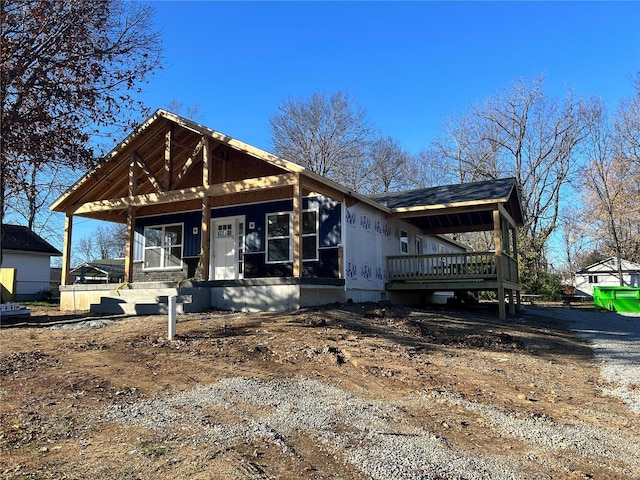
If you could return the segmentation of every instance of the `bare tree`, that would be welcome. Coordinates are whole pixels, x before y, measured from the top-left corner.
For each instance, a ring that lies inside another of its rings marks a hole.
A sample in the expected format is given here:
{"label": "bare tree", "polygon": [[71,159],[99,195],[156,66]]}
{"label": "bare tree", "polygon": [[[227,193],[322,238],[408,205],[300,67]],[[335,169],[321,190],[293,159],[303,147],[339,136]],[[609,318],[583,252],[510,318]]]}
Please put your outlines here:
{"label": "bare tree", "polygon": [[640,260],[640,193],[638,187],[640,180],[640,172],[631,161],[616,154],[616,144],[610,128],[603,118],[593,132],[589,158],[589,165],[584,171],[584,202],[588,205],[587,216],[592,226],[592,234],[599,242],[601,249],[614,255],[618,260],[619,277],[622,286],[621,260],[625,258],[631,260]]}
{"label": "bare tree", "polygon": [[74,263],[80,263],[91,262],[102,259],[121,258],[125,256],[127,232],[125,224],[109,224],[104,226],[98,226],[90,236],[81,238],[74,248]]}
{"label": "bare tree", "polygon": [[48,205],[59,195],[63,193],[71,182],[71,170],[56,165],[52,165],[35,162],[25,161],[19,167],[20,176],[13,182],[6,185],[5,198],[5,216],[16,223],[23,224],[44,238],[57,241],[61,239],[61,229],[59,223],[53,219],[53,213],[48,210]]}
{"label": "bare tree", "polygon": [[199,105],[195,104],[190,106],[185,106],[184,103],[174,98],[170,103],[165,106],[165,109],[170,112],[184,117],[194,121],[198,121],[202,118],[202,113]]}
{"label": "bare tree", "polygon": [[[99,156],[94,154],[95,145],[104,145],[105,139],[131,127],[146,110],[134,97],[139,91],[141,83],[160,67],[161,44],[159,34],[152,29],[152,10],[148,5],[122,0],[2,0],[0,101],[1,117],[0,172],[0,215],[4,217],[6,185],[19,184],[24,175],[23,164],[32,165],[31,173],[45,172],[45,164],[53,170],[64,168],[74,169],[92,167]],[[39,207],[33,195],[25,200],[31,203],[29,208]]]}
{"label": "bare tree", "polygon": [[78,265],[85,263],[89,263],[96,259],[96,252],[92,237],[90,236],[81,238],[77,243],[74,248],[73,255],[74,259],[73,264]]}
{"label": "bare tree", "polygon": [[635,168],[640,169],[640,72],[637,72],[634,79],[635,94],[631,97],[622,101],[617,111],[617,117],[614,122],[614,126],[617,138],[615,147],[617,155],[635,164]]}
{"label": "bare tree", "polygon": [[459,181],[455,174],[449,167],[449,165],[437,149],[425,149],[417,155],[413,156],[409,159],[408,175],[410,182],[410,188],[425,188],[455,183]]}
{"label": "bare tree", "polygon": [[585,214],[575,204],[566,206],[562,209],[559,224],[564,257],[562,271],[572,279],[572,285],[574,279],[575,273],[580,267],[579,263],[586,253],[589,246],[593,243],[588,232],[588,227]]}
{"label": "bare tree", "polygon": [[539,274],[546,272],[547,262],[544,254],[549,237],[558,223],[561,196],[577,161],[580,146],[586,137],[597,106],[568,92],[562,100],[549,97],[543,92],[544,80],[539,78],[532,81],[518,80],[505,93],[498,93],[483,104],[474,106],[461,118],[450,122],[445,136],[435,143],[462,181],[514,176],[518,181],[525,215],[525,225],[520,235],[521,255],[521,266],[525,288],[535,289]]}
{"label": "bare tree", "polygon": [[382,193],[406,189],[412,185],[411,178],[412,157],[408,152],[403,149],[397,140],[389,136],[384,136],[376,139],[371,143],[369,152],[371,163],[371,171],[372,173],[366,193]]}
{"label": "bare tree", "polygon": [[321,93],[315,93],[307,100],[289,98],[281,102],[276,113],[270,119],[271,139],[275,154],[355,190],[361,190],[366,185],[371,169],[366,153],[372,135],[372,131],[364,110],[351,97],[348,93],[337,92],[328,96]]}

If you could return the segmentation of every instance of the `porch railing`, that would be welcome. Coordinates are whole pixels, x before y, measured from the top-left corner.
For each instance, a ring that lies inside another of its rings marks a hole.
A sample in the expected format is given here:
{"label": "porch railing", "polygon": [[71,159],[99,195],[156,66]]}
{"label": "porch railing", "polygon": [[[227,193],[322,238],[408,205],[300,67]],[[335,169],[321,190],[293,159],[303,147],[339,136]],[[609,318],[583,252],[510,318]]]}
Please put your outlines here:
{"label": "porch railing", "polygon": [[[491,279],[496,280],[498,276],[495,252],[491,251],[473,252],[447,254],[397,255],[387,257],[387,277],[390,282],[401,281],[462,280],[480,280]],[[504,280],[518,282],[517,262],[510,255],[502,254],[502,275]]]}

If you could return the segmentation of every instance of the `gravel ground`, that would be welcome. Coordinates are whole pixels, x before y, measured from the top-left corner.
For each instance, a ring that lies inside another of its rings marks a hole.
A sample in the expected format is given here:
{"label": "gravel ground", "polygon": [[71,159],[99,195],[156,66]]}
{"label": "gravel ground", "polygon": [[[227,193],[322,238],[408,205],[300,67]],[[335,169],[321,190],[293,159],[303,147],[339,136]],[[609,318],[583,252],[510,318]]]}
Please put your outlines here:
{"label": "gravel ground", "polygon": [[640,414],[640,315],[623,315],[606,311],[584,311],[577,309],[546,307],[527,307],[526,311],[537,315],[548,316],[568,320],[571,324],[572,328],[591,344],[597,361],[601,364],[601,376],[611,385],[605,392],[623,400],[633,412]]}
{"label": "gravel ground", "polygon": [[[233,377],[175,394],[129,404],[111,406],[102,413],[101,419],[141,427],[207,448],[224,449],[238,442],[250,443],[260,439],[282,450],[283,455],[295,455],[288,447],[286,439],[293,431],[311,432],[326,449],[344,453],[346,461],[371,479],[511,479],[528,478],[519,461],[547,464],[550,455],[572,456],[576,455],[614,461],[618,458],[629,459],[628,478],[640,478],[640,447],[624,435],[576,422],[566,424],[544,416],[503,411],[493,406],[472,401],[456,394],[427,392],[394,400],[374,401],[308,377],[268,380]],[[592,344],[597,360],[602,363],[602,374],[612,387],[607,393],[621,397],[634,412],[640,413],[640,318],[620,316],[615,314],[544,307],[528,307],[528,313],[569,320],[573,328]],[[415,426],[406,410],[413,408],[427,409],[437,404],[444,404],[451,408],[465,409],[483,424],[530,447],[532,452],[526,460],[500,455],[458,449],[441,436]],[[239,422],[212,421],[205,413],[213,407],[224,410]]]}

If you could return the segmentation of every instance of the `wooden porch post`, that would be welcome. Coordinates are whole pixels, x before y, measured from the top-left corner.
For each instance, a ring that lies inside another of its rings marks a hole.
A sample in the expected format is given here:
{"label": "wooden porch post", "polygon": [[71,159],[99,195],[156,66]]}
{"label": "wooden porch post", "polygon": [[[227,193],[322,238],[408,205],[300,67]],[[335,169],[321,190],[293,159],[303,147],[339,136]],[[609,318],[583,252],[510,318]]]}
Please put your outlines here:
{"label": "wooden porch post", "polygon": [[70,268],[71,252],[72,238],[73,216],[72,214],[67,213],[65,220],[62,263],[61,282],[62,285],[68,285]]}
{"label": "wooden porch post", "polygon": [[131,201],[137,192],[137,152],[133,151],[131,155],[129,169],[129,173],[128,196],[129,194],[127,213],[127,236],[126,243],[125,266],[125,281],[131,283],[133,280],[133,263],[134,249],[135,227],[135,207],[131,206]]}
{"label": "wooden porch post", "polygon": [[496,208],[493,212],[494,234],[494,238],[496,262],[496,270],[498,287],[499,317],[502,321],[506,319],[505,292],[503,281],[502,234],[502,223],[499,210]]}
{"label": "wooden porch post", "polygon": [[133,282],[133,263],[134,249],[135,227],[135,208],[130,205],[127,210],[127,239],[126,243],[125,266],[125,276],[124,280],[129,283]]}
{"label": "wooden porch post", "polygon": [[[200,263],[200,276],[202,280],[208,280],[210,267],[210,235],[211,213],[211,198],[205,191],[205,195],[202,200],[201,225],[201,240]],[[211,154],[210,141],[209,137],[206,137],[203,146],[203,158],[202,181],[203,186],[206,190],[210,186]]]}
{"label": "wooden porch post", "polygon": [[293,277],[302,277],[302,195],[302,184],[298,175],[293,186]]}
{"label": "wooden porch post", "polygon": [[517,311],[520,311],[522,307],[521,302],[521,285],[519,273],[519,258],[517,233],[517,228],[514,226],[512,229],[513,234],[512,237],[513,246],[512,247],[512,254],[515,262],[515,266],[516,280],[520,287],[516,292],[516,301],[517,305],[516,307]]}

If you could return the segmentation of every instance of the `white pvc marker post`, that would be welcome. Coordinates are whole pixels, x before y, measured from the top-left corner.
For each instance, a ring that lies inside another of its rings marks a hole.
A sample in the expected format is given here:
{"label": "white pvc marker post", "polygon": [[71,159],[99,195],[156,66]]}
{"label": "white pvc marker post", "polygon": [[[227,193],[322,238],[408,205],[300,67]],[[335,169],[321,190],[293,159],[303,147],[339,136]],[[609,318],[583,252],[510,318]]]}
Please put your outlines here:
{"label": "white pvc marker post", "polygon": [[176,330],[176,313],[177,295],[172,295],[168,297],[168,339],[173,340],[175,336]]}

